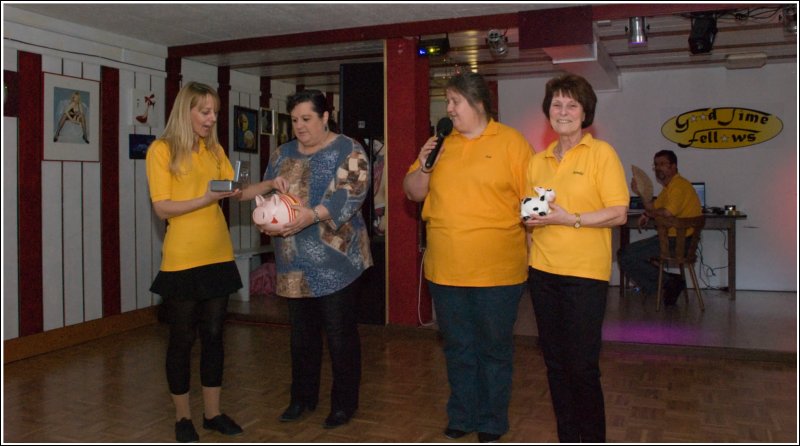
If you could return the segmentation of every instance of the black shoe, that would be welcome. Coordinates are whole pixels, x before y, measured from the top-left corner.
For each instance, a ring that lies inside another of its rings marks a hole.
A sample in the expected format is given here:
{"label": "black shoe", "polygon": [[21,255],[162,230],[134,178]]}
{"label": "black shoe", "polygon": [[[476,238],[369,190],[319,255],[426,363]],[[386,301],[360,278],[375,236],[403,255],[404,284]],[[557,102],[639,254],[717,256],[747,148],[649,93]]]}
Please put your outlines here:
{"label": "black shoe", "polygon": [[446,428],[444,432],[444,436],[450,439],[458,439],[470,433],[459,429]]}
{"label": "black shoe", "polygon": [[291,402],[289,406],[278,419],[282,422],[287,422],[294,421],[300,418],[306,409],[310,411],[314,411],[316,407],[316,403],[311,404],[307,404],[300,402]]}
{"label": "black shoe", "polygon": [[345,424],[349,422],[350,418],[343,410],[337,410],[331,412],[325,420],[322,428],[328,429],[332,429],[340,426]]}
{"label": "black shoe", "polygon": [[685,284],[683,280],[679,278],[677,279],[674,277],[670,277],[670,279],[666,281],[663,287],[663,298],[665,306],[672,306],[676,305],[677,300],[679,296],[685,289]]}
{"label": "black shoe", "polygon": [[229,417],[224,413],[209,419],[204,418],[203,425],[203,429],[215,430],[225,435],[233,436],[234,435],[240,435],[244,430]]}
{"label": "black shoe", "polygon": [[495,434],[482,432],[478,432],[478,439],[480,443],[494,443],[496,442],[500,439],[501,435],[499,434]]}
{"label": "black shoe", "polygon": [[192,421],[186,418],[182,418],[181,420],[175,423],[175,429],[176,441],[182,443],[199,442],[199,437],[193,425]]}

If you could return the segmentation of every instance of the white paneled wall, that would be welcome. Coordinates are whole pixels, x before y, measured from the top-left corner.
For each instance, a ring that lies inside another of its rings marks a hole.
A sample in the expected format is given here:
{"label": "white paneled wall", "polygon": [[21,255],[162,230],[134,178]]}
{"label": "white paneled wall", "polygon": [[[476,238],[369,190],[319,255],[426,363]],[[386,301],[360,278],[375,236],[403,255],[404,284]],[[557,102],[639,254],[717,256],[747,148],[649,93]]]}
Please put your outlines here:
{"label": "white paneled wall", "polygon": [[[120,79],[119,102],[119,158],[120,280],[122,312],[153,306],[160,297],[149,292],[149,287],[160,266],[164,224],[154,217],[150,202],[143,160],[130,160],[129,155],[129,133],[160,135],[164,128],[133,126],[132,88],[153,91],[163,114],[166,75],[163,71],[166,49],[134,42],[123,50],[113,38],[107,38],[101,43],[74,37],[67,38],[56,32],[5,22],[5,36],[14,38],[4,42],[3,69],[16,71],[18,50],[41,54],[44,72],[101,82],[101,64],[119,69]],[[118,279],[102,277],[102,195],[103,165],[99,162],[49,161],[42,161],[42,273],[43,327],[45,331],[101,318],[103,306],[102,281]],[[19,336],[18,225],[18,206],[22,205],[17,193],[18,163],[17,118],[3,118],[3,335],[6,340]]]}
{"label": "white paneled wall", "polygon": [[[19,322],[18,318],[19,308],[19,278],[17,234],[18,208],[18,176],[17,172],[18,160],[17,150],[18,144],[17,132],[18,124],[17,118],[8,118],[4,117],[2,125],[2,225],[2,295],[3,303],[2,312],[3,340],[19,337]],[[4,70],[17,72],[17,49],[4,47],[2,57]]]}
{"label": "white paneled wall", "polygon": [[[101,231],[101,220],[100,216],[101,164],[97,162],[42,161],[43,250],[43,329],[48,330],[99,318],[102,314],[101,247],[99,235]],[[100,65],[52,55],[42,55],[42,68],[44,72],[96,81],[100,81]]]}
{"label": "white paneled wall", "polygon": [[17,233],[18,209],[18,201],[17,146],[17,119],[3,117],[2,156],[2,202],[3,206],[2,217],[2,293],[3,305],[2,309],[3,317],[3,340],[19,337],[19,322],[18,318],[19,308],[19,278]]}
{"label": "white paneled wall", "polygon": [[[119,114],[120,124],[118,137],[120,142],[119,165],[120,187],[119,191],[121,300],[121,312],[147,307],[160,302],[160,296],[150,293],[148,288],[159,269],[161,258],[161,248],[166,224],[159,220],[152,209],[147,181],[144,159],[130,159],[129,146],[129,134],[153,135],[157,137],[163,132],[163,127],[156,128],[138,125],[134,125],[134,108],[132,90],[152,91],[155,95],[157,107],[163,117],[165,108],[165,75],[157,76],[151,74],[127,70],[119,70]],[[160,123],[166,124],[166,117]]]}
{"label": "white paneled wall", "polygon": [[[4,42],[3,69],[17,71],[17,51],[40,53],[44,72],[101,82],[102,65],[119,69],[119,109],[118,150],[119,186],[120,308],[123,313],[160,303],[160,296],[150,293],[149,288],[160,267],[165,225],[153,212],[150,200],[144,160],[130,159],[129,134],[161,135],[167,120],[164,65],[166,50],[134,42],[130,48],[108,36],[101,44],[91,40],[92,33],[87,29],[84,37],[65,37],[57,32],[6,22],[4,36],[14,39]],[[42,233],[43,241],[42,270],[44,331],[101,318],[103,306],[103,281],[117,278],[102,278],[102,196],[103,162],[48,161],[42,161]],[[18,210],[20,203],[17,189],[18,161],[17,118],[3,118],[3,335],[6,340],[19,336]],[[234,200],[230,205],[231,235],[235,249],[246,249],[260,244],[259,232],[251,225],[252,202],[240,203]],[[232,72],[228,116],[231,130],[233,125],[233,105],[259,110],[260,81],[257,77]],[[161,118],[159,128],[135,125],[132,90],[153,91]],[[217,87],[217,67],[183,60],[181,69],[183,82],[198,81]],[[260,164],[259,154],[231,151],[231,161],[250,161],[250,181],[260,181],[265,167]],[[285,112],[286,96],[295,92],[295,85],[273,82],[270,108]],[[232,135],[224,135],[222,144],[232,148]]]}

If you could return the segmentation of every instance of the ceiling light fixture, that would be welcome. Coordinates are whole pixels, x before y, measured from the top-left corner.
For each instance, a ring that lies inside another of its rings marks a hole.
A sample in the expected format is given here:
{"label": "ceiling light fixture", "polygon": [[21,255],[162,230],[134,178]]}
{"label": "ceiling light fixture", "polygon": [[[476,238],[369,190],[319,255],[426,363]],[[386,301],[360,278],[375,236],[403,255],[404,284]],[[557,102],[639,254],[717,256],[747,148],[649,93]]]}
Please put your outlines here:
{"label": "ceiling light fixture", "polygon": [[638,16],[629,18],[629,26],[625,28],[629,36],[628,45],[630,47],[643,47],[647,46],[647,30],[649,30],[649,25],[646,24],[646,18],[642,16]]}
{"label": "ceiling light fixture", "polygon": [[783,5],[783,19],[784,30],[786,34],[790,34],[797,35],[797,16],[796,5]]}
{"label": "ceiling light fixture", "polygon": [[691,53],[696,54],[707,53],[711,51],[718,30],[716,24],[716,17],[712,14],[704,13],[700,13],[692,16],[692,28],[688,40]]}
{"label": "ceiling light fixture", "polygon": [[439,56],[447,54],[450,48],[449,37],[424,40],[420,40],[418,46],[418,55],[422,57],[431,56]]}
{"label": "ceiling light fixture", "polygon": [[488,33],[486,40],[488,46],[491,53],[494,57],[501,57],[506,55],[508,51],[508,39],[505,34],[506,33],[496,29],[491,29]]}

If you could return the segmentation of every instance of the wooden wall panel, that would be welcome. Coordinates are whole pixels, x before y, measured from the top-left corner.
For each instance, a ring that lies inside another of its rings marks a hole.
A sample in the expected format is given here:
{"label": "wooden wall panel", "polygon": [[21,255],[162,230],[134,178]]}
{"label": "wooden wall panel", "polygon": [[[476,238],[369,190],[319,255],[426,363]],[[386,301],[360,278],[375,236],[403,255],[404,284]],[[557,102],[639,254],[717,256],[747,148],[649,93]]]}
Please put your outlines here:
{"label": "wooden wall panel", "polygon": [[18,129],[18,146],[26,149],[18,152],[18,191],[25,194],[25,200],[19,204],[18,243],[25,248],[19,251],[19,282],[26,286],[19,288],[19,335],[24,336],[41,332],[43,325],[43,299],[42,276],[43,265],[42,190],[43,127],[42,112],[43,101],[42,86],[42,70],[45,62],[40,55],[22,51],[18,53],[19,94],[26,99],[19,103],[19,123],[24,123]]}
{"label": "wooden wall panel", "polygon": [[[129,131],[127,126],[119,125],[118,136],[121,147],[118,151],[119,181],[120,186],[118,191],[119,209],[119,228],[120,266],[119,278],[120,282],[120,309],[122,313],[136,309],[136,239],[135,235],[136,211],[135,164],[129,158],[128,151],[122,148],[127,145]],[[134,87],[134,72],[127,70],[119,70],[119,82],[120,88],[119,115],[123,120],[130,107],[130,101],[124,99]]]}
{"label": "wooden wall panel", "polygon": [[19,215],[18,210],[18,157],[17,150],[18,144],[17,131],[18,118],[3,117],[2,156],[3,160],[2,167],[2,201],[3,205],[2,220],[2,253],[5,260],[2,267],[2,299],[3,303],[2,312],[3,340],[19,337],[19,312],[20,308],[19,299],[19,263],[17,262],[19,251],[17,228]]}
{"label": "wooden wall panel", "polygon": [[144,160],[136,160],[135,172],[139,174],[133,184],[129,185],[134,191],[135,201],[134,229],[135,251],[128,255],[135,255],[136,308],[140,309],[152,305],[153,297],[149,290],[153,278],[152,269],[152,251],[156,245],[161,246],[153,240],[152,224],[164,224],[153,214],[146,181],[139,181],[138,177],[144,172],[144,166],[139,166]]}
{"label": "wooden wall panel", "polygon": [[[101,163],[83,163],[83,202],[91,204],[83,207],[83,295],[83,321],[103,318],[103,268],[102,235],[104,231],[111,230],[116,234],[115,228],[103,225],[101,214],[103,207],[101,193],[102,182]],[[117,277],[107,277],[110,283],[118,283]],[[118,300],[118,292],[114,298]],[[96,202],[99,205],[91,205]]]}
{"label": "wooden wall panel", "polygon": [[83,274],[84,266],[83,237],[99,237],[99,232],[84,234],[82,206],[97,205],[93,203],[83,203],[82,196],[83,183],[81,162],[61,162],[61,169],[63,177],[61,182],[62,192],[62,222],[63,250],[62,254],[63,264],[63,276],[64,292],[63,297],[64,319],[64,325],[70,325],[83,322],[83,295],[84,279]]}
{"label": "wooden wall panel", "polygon": [[63,200],[62,175],[62,163],[55,161],[43,161],[41,165],[42,215],[42,273],[38,278],[42,283],[42,312],[43,324],[42,329],[45,331],[64,326],[63,289],[63,270],[64,266],[63,247],[63,227],[62,204]]}
{"label": "wooden wall panel", "polygon": [[[97,199],[101,204],[97,214],[100,237],[95,244],[87,240],[87,252],[93,253],[92,245],[97,248],[100,263],[96,270],[87,271],[87,282],[93,291],[96,280],[99,301],[95,302],[92,291],[87,288],[87,300],[86,319],[120,314],[120,284],[119,199],[118,191],[120,190],[118,153],[120,148],[119,129],[119,69],[109,67],[101,67],[101,108],[104,112],[101,124],[101,165],[87,165],[87,178],[93,178],[93,168],[97,168]],[[93,220],[87,216],[87,221]]]}

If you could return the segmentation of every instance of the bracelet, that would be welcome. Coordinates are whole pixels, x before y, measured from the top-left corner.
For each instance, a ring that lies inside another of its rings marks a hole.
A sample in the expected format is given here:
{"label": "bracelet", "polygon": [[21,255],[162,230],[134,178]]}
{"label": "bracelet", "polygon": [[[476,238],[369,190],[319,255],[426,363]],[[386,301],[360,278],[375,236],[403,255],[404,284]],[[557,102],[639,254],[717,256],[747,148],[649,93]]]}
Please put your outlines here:
{"label": "bracelet", "polygon": [[311,210],[312,210],[314,217],[314,222],[312,223],[316,224],[320,222],[321,221],[317,211],[316,208],[312,208]]}
{"label": "bracelet", "polygon": [[427,171],[421,166],[419,169],[422,173],[426,174],[430,174],[432,171],[432,169]]}

